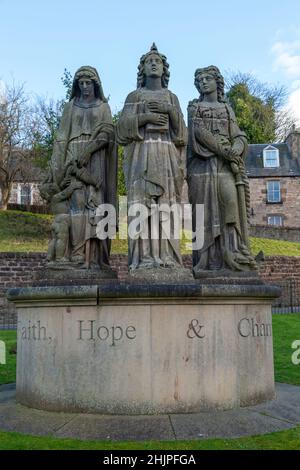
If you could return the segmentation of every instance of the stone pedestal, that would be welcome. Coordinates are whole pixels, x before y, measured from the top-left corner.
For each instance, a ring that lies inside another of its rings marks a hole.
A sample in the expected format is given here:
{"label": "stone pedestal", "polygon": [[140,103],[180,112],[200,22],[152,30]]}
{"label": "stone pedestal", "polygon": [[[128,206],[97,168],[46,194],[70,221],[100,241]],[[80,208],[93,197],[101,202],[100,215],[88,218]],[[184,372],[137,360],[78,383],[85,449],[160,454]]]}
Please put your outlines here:
{"label": "stone pedestal", "polygon": [[274,398],[273,348],[271,306],[272,299],[279,295],[279,289],[273,286],[259,285],[202,285],[198,283],[152,285],[104,281],[100,286],[42,287],[11,289],[8,296],[17,306],[18,316],[17,400],[24,405],[47,410],[121,414],[174,413],[226,409],[254,404]]}

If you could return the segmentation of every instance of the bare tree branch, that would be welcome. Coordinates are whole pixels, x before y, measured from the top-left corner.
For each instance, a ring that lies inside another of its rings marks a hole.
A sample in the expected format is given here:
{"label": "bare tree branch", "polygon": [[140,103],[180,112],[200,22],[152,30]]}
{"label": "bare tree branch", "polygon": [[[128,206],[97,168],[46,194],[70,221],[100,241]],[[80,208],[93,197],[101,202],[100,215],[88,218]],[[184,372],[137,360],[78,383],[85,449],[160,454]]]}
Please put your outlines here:
{"label": "bare tree branch", "polygon": [[22,173],[26,174],[31,166],[31,153],[29,133],[28,133],[32,119],[32,109],[29,98],[25,92],[23,85],[12,83],[12,85],[6,85],[4,96],[1,96],[0,109],[0,187],[2,194],[2,206],[6,209],[13,183],[17,175]]}

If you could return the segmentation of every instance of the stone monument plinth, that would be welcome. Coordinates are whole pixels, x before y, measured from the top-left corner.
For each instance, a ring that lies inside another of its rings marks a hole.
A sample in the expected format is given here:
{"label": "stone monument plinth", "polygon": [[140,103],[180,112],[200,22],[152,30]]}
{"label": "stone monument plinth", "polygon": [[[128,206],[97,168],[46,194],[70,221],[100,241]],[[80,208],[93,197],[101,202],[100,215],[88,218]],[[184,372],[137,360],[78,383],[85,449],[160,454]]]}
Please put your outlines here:
{"label": "stone monument plinth", "polygon": [[19,403],[35,408],[47,410],[114,414],[180,413],[227,409],[256,404],[274,398],[273,348],[271,306],[273,298],[279,295],[279,288],[262,284],[252,285],[206,285],[198,282],[154,284],[104,281],[98,286],[61,286],[18,288],[9,290],[9,299],[16,304],[18,312],[18,340],[17,399]]}

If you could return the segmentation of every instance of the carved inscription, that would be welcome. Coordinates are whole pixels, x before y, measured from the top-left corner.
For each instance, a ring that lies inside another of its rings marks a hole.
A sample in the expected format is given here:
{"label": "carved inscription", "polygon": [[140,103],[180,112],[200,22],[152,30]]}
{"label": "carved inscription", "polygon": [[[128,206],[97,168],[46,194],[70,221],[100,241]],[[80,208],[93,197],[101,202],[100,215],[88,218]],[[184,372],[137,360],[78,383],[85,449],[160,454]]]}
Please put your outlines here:
{"label": "carved inscription", "polygon": [[[125,341],[132,341],[136,339],[136,327],[132,325],[107,325],[99,324],[94,320],[77,320],[77,340],[92,341],[99,340],[107,343],[111,346],[114,346],[120,342]],[[238,334],[244,338],[253,337],[272,337],[272,324],[258,321],[252,317],[244,317],[238,323],[237,328]],[[46,326],[42,325],[40,320],[33,322],[30,319],[26,324],[22,324],[20,328],[20,334],[21,340],[32,341],[52,341],[52,337],[48,335]],[[190,339],[202,339],[206,337],[205,326],[199,320],[194,318],[189,322],[186,336]]]}
{"label": "carved inscription", "polygon": [[204,329],[204,325],[200,325],[198,320],[196,319],[194,319],[190,322],[189,327],[189,328],[187,332],[187,337],[190,339],[197,338],[201,339],[205,337],[205,335],[204,331],[201,330]]}
{"label": "carved inscription", "polygon": [[[257,321],[255,318],[249,318],[245,317],[240,320],[237,327],[239,335],[245,338],[248,337],[272,337],[272,323],[265,323]],[[193,319],[189,324],[186,334],[189,339],[193,339],[196,338],[201,339],[205,337],[205,326],[201,324],[199,320]]]}
{"label": "carved inscription", "polygon": [[97,326],[95,320],[78,320],[78,340],[89,340],[91,341],[96,340],[107,341],[111,346],[115,346],[118,341],[125,340],[134,340],[136,337],[136,328],[133,326],[129,326],[125,327],[117,325],[107,326],[103,325]]}
{"label": "carved inscription", "polygon": [[246,338],[247,337],[265,337],[272,336],[272,324],[270,323],[257,322],[255,318],[248,318],[244,317],[246,318],[241,319],[238,324],[238,331],[241,336]]}
{"label": "carved inscription", "polygon": [[39,320],[35,322],[31,322],[31,320],[29,320],[26,325],[21,326],[21,339],[23,340],[32,341],[30,340],[39,341],[46,341],[50,342],[52,341],[52,337],[48,335],[46,327],[41,325],[41,321]]}

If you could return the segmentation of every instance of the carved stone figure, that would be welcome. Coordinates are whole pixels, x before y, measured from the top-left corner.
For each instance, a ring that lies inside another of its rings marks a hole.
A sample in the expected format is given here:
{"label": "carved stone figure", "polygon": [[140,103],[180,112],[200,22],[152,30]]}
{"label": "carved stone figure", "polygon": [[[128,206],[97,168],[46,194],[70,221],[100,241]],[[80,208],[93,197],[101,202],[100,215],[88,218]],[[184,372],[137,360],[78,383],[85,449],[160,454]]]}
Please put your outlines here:
{"label": "carved stone figure", "polygon": [[109,267],[110,239],[99,240],[96,235],[96,227],[98,220],[96,215],[97,207],[101,204],[111,204],[116,207],[116,194],[117,160],[114,135],[114,128],[110,109],[104,96],[100,79],[95,68],[88,66],[83,66],[75,73],[70,101],[65,106],[55,142],[48,176],[41,190],[41,194],[51,204],[53,211],[56,216],[53,223],[53,238],[49,245],[48,258],[54,265],[69,263],[70,267],[100,269]]}
{"label": "carved stone figure", "polygon": [[[133,219],[130,211],[134,204],[141,204],[145,208],[142,219],[135,237],[131,237],[129,232],[129,268],[132,272],[137,269],[147,269],[165,267],[173,268],[182,264],[179,245],[179,238],[172,228],[174,221],[174,214],[164,210],[163,205],[170,207],[180,201],[185,168],[186,127],[183,118],[178,99],[168,88],[169,74],[169,67],[166,57],[158,51],[154,43],[149,52],[141,57],[138,69],[137,89],[128,95],[117,126],[117,139],[119,143],[125,146],[124,159],[124,170],[128,193],[129,225]],[[163,222],[169,221],[171,226],[170,234],[163,236],[164,228]]]}
{"label": "carved stone figure", "polygon": [[193,221],[193,230],[196,230],[196,204],[204,204],[204,244],[202,248],[193,251],[193,269],[195,277],[201,277],[207,275],[207,270],[220,272],[221,269],[230,274],[230,271],[250,271],[256,269],[256,264],[250,252],[248,234],[249,186],[245,171],[245,159],[247,144],[245,133],[239,129],[234,113],[224,96],[224,80],[218,68],[214,66],[197,69],[195,73],[195,85],[200,94],[199,98],[190,102],[188,108],[188,119],[189,137],[187,167],[187,178],[189,190],[189,200],[192,205]]}
{"label": "carved stone figure", "polygon": [[47,256],[47,261],[52,263],[56,261],[60,263],[69,263],[69,259],[68,255],[69,249],[69,241],[70,219],[68,199],[71,197],[74,190],[83,188],[81,182],[72,181],[62,192],[57,185],[53,183],[44,183],[40,191],[41,195],[47,202],[50,206],[51,211],[55,216],[51,226],[52,238],[49,244]]}

